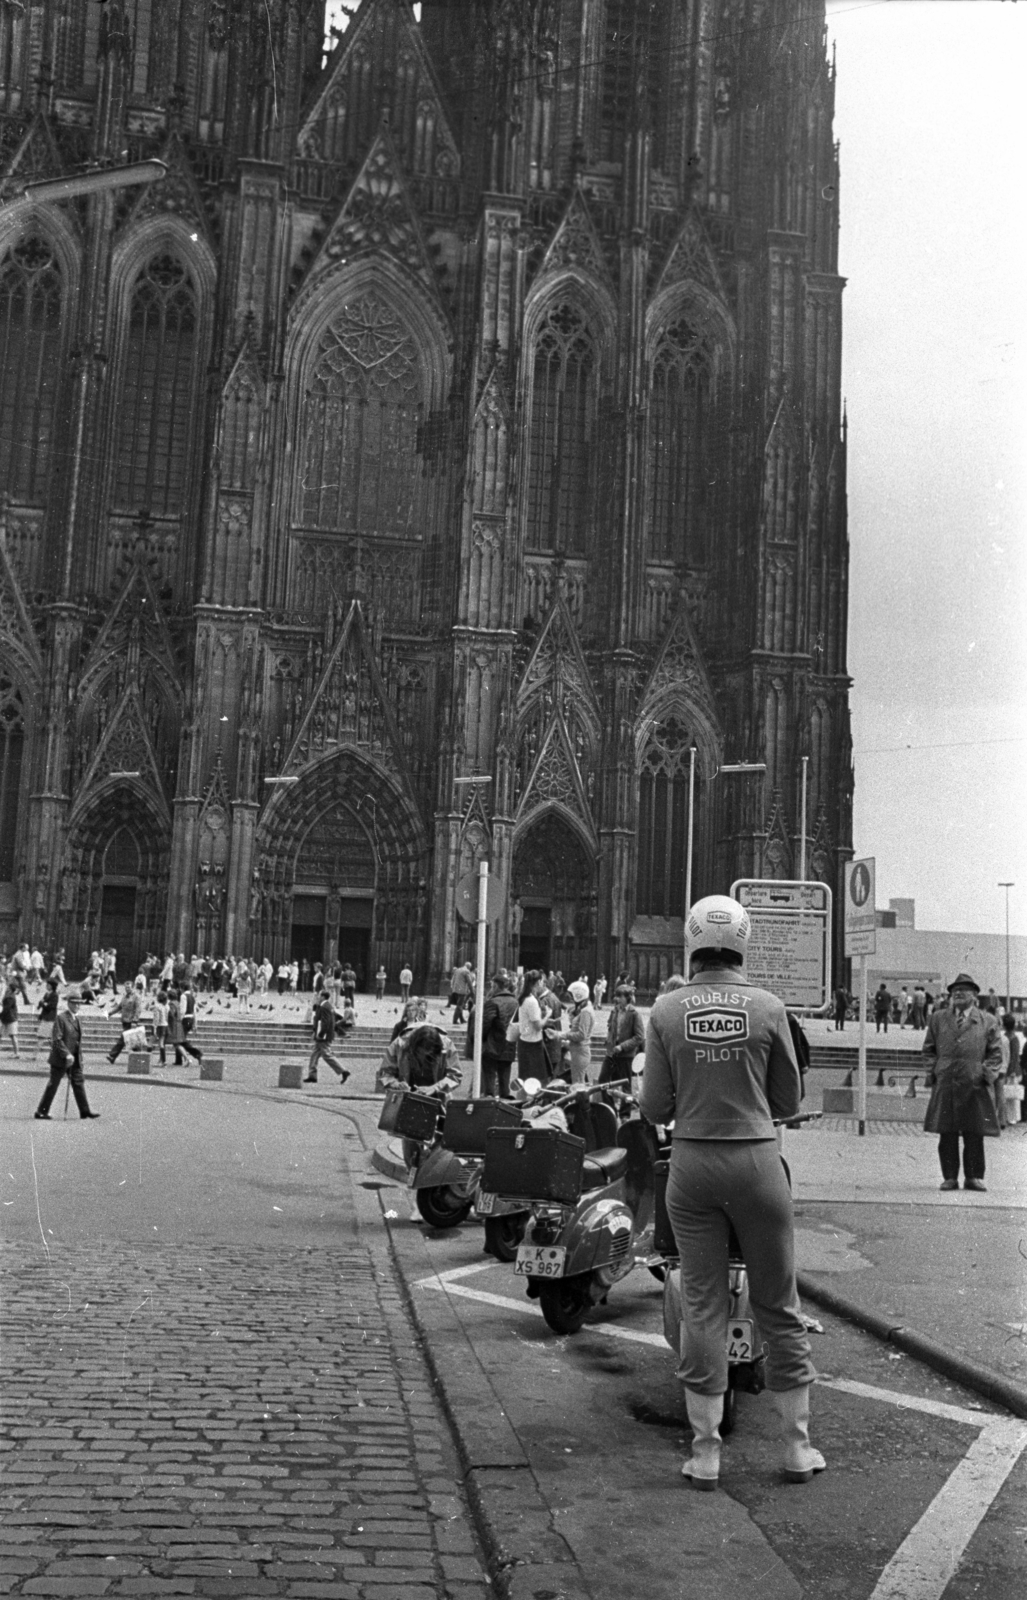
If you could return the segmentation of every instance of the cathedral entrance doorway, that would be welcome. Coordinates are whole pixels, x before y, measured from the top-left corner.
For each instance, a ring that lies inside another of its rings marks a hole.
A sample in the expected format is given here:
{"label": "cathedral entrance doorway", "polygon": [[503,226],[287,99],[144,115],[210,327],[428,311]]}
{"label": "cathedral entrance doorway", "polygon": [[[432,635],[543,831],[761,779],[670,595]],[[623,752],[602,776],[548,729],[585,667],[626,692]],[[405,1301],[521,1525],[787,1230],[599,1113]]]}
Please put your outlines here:
{"label": "cathedral entrance doorway", "polygon": [[65,869],[62,885],[62,916],[69,928],[67,955],[72,967],[84,966],[92,949],[114,949],[117,953],[117,974],[121,981],[133,979],[148,954],[164,955],[167,866],[167,832],[134,793],[118,793],[92,812],[70,833],[68,853],[73,864]]}
{"label": "cathedral entrance doorway", "polygon": [[428,850],[421,818],[396,779],[355,749],[345,749],[317,763],[267,809],[259,827],[251,909],[251,939],[277,963],[284,959],[350,963],[357,973],[358,987],[369,988],[379,962],[392,974],[407,962],[423,973],[427,902]]}
{"label": "cathedral entrance doorway", "polygon": [[366,986],[374,925],[377,863],[373,844],[366,827],[352,806],[337,801],[314,822],[302,839],[296,857],[292,903],[291,950],[293,960],[350,963],[356,971],[359,989]]}
{"label": "cathedral entrance doorway", "polygon": [[518,965],[561,972],[568,983],[584,972],[595,977],[596,939],[596,862],[576,830],[555,811],[549,811],[527,829],[515,846],[511,890],[512,900],[520,906],[519,936],[516,951]]}
{"label": "cathedral entrance doorway", "polygon": [[292,901],[292,919],[289,958],[293,961],[302,963],[305,959],[312,968],[316,962],[325,962],[325,928],[326,896],[294,894]]}

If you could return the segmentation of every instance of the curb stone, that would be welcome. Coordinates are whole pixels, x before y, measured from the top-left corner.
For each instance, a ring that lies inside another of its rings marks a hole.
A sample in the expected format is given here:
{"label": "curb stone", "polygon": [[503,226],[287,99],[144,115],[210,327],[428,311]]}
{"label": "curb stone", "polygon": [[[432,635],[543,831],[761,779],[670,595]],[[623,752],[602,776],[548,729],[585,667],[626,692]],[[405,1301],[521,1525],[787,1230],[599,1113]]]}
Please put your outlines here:
{"label": "curb stone", "polygon": [[1015,1415],[1027,1419],[1027,1388],[981,1364],[970,1361],[927,1337],[874,1311],[862,1307],[804,1273],[797,1273],[797,1286],[802,1297],[808,1299],[910,1355],[944,1376],[980,1394],[985,1398],[1004,1407]]}
{"label": "curb stone", "polygon": [[[462,1486],[470,1504],[495,1589],[508,1600],[595,1600],[569,1544],[554,1526],[552,1512],[541,1491],[521,1442],[506,1416],[447,1295],[413,1296],[412,1284],[435,1273],[419,1227],[384,1217],[399,1189],[386,1183],[371,1192],[377,1197],[374,1212],[359,1218],[360,1224],[387,1229],[388,1251],[452,1434],[464,1472]],[[354,1117],[366,1149],[369,1129]]]}

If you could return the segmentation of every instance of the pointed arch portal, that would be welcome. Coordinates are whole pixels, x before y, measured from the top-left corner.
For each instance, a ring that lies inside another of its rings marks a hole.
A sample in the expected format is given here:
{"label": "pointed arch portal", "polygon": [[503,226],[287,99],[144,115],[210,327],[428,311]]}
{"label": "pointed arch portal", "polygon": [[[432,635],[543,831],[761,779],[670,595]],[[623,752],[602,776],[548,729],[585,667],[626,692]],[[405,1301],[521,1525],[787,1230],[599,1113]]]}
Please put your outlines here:
{"label": "pointed arch portal", "polygon": [[165,915],[170,855],[170,830],[166,818],[139,785],[124,783],[103,790],[70,829],[61,892],[61,909],[70,966],[83,967],[92,948],[116,949],[120,978],[133,977],[147,954],[162,954],[165,941]]}
{"label": "pointed arch portal", "polygon": [[553,808],[528,824],[515,843],[511,894],[514,907],[513,927],[517,963],[525,968],[556,969],[570,982],[583,972],[596,976],[597,861],[575,828]]}
{"label": "pointed arch portal", "polygon": [[350,961],[364,987],[380,961],[394,974],[406,961],[422,972],[425,964],[428,842],[418,813],[396,780],[357,750],[345,749],[325,758],[302,771],[297,782],[269,804],[261,821],[251,903],[251,948],[273,960]]}

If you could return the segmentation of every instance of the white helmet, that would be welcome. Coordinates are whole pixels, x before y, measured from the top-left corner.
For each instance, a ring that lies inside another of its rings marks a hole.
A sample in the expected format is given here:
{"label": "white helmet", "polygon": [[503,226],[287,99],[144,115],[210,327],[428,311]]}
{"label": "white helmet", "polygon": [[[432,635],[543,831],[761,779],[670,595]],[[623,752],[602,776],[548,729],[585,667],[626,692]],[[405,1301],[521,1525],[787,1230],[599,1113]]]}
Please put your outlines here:
{"label": "white helmet", "polygon": [[731,951],[744,961],[751,932],[751,922],[748,913],[736,899],[722,895],[711,895],[703,898],[694,905],[687,916],[685,930],[687,951],[690,958],[701,951]]}

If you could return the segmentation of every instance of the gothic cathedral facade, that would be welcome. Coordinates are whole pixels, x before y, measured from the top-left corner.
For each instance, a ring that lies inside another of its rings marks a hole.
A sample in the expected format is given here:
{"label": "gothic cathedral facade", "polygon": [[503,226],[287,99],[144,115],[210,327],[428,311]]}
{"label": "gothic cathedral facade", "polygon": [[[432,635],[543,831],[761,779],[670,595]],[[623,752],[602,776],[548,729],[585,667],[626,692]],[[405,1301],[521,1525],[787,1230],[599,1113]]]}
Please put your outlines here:
{"label": "gothic cathedral facade", "polygon": [[[366,983],[379,963],[433,987],[473,946],[457,886],[486,857],[501,894],[489,961],[589,973],[631,970],[645,992],[680,965],[689,839],[694,893],[725,892],[735,877],[796,878],[804,841],[808,875],[838,887],[851,847],[852,774],[846,665],[847,552],[834,84],[817,0],[361,0],[340,9],[311,0],[0,0],[0,194],[35,181],[157,155],[169,169],[162,183],[0,208],[0,939],[63,947],[75,975],[92,947],[117,947],[122,977],[150,950],[352,959]],[[799,841],[802,772],[808,773],[807,839]]]}

